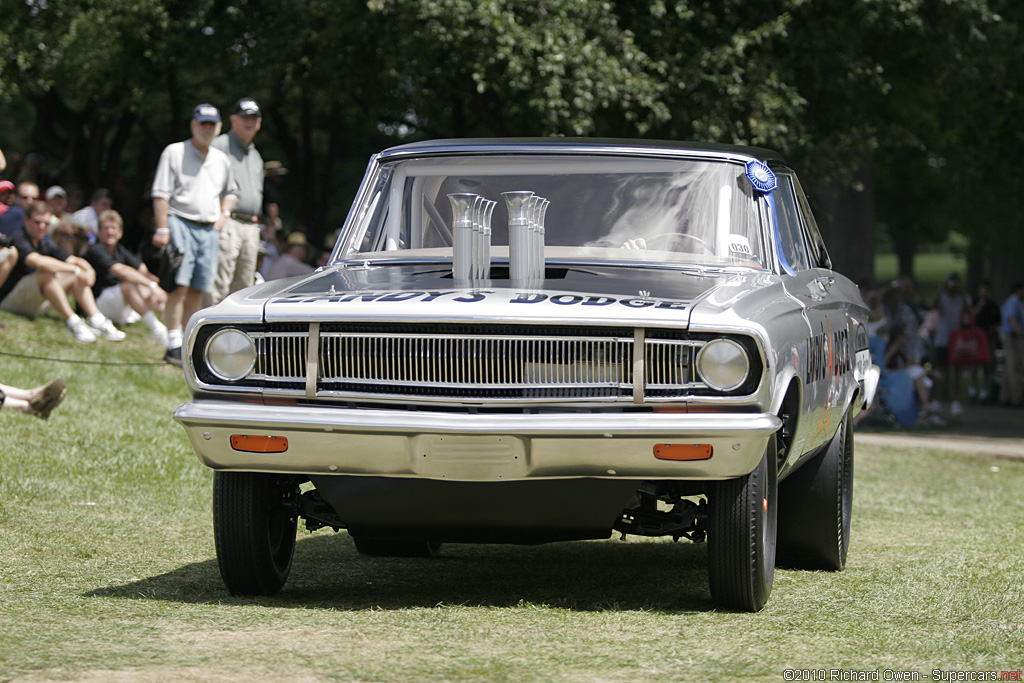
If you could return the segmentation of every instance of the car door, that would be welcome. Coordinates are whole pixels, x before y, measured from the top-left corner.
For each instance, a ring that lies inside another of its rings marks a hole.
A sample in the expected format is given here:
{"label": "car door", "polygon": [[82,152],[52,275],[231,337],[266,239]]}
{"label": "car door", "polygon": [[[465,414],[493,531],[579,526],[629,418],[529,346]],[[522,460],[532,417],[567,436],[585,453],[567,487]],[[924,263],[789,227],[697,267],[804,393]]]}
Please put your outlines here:
{"label": "car door", "polygon": [[804,386],[802,412],[794,442],[798,452],[806,452],[829,440],[842,420],[847,376],[851,369],[849,312],[843,302],[848,281],[834,273],[806,201],[795,175],[784,169],[777,172],[778,186],[774,192],[777,245],[779,249],[785,290],[790,298],[801,306],[806,329],[801,331],[803,339],[797,343],[798,370]]}

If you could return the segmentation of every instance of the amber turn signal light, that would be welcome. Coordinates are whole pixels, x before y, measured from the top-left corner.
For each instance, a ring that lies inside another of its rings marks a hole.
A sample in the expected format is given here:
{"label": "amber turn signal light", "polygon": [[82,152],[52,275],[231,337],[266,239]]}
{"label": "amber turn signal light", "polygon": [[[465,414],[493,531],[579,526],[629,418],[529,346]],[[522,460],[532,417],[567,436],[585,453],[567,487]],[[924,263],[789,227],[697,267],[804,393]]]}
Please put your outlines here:
{"label": "amber turn signal light", "polygon": [[713,447],[709,444],[656,444],[654,447],[654,455],[657,459],[677,461],[690,461],[711,459],[713,452]]}
{"label": "amber turn signal light", "polygon": [[288,447],[288,440],[284,437],[234,434],[230,437],[230,441],[232,448],[238,451],[256,453],[281,453],[287,451]]}

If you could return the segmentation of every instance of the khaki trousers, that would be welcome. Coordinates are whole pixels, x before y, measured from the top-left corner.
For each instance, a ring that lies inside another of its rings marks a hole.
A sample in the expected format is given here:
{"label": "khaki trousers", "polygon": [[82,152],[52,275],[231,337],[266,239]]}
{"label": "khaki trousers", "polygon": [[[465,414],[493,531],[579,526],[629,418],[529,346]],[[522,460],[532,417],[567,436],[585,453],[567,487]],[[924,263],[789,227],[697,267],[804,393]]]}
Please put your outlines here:
{"label": "khaki trousers", "polygon": [[211,294],[211,303],[217,303],[229,294],[254,284],[254,278],[260,239],[259,225],[255,223],[238,221],[232,218],[227,218],[221,232],[217,274]]}

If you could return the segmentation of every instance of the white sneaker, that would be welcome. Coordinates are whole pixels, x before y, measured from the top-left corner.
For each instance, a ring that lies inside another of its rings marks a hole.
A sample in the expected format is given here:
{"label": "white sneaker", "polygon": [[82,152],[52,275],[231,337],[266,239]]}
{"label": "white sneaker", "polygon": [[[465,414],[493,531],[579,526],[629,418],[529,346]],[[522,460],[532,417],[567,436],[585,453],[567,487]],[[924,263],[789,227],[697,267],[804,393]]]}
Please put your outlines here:
{"label": "white sneaker", "polygon": [[166,327],[161,327],[151,331],[150,340],[165,348],[167,347],[169,341],[168,336],[168,332]]}
{"label": "white sneaker", "polygon": [[97,338],[86,323],[79,318],[67,319],[67,326],[74,336],[77,342],[85,344],[95,342]]}
{"label": "white sneaker", "polygon": [[954,417],[958,417],[962,415],[964,411],[961,405],[958,401],[953,401],[951,405],[950,411],[950,415]]}
{"label": "white sneaker", "polygon": [[115,327],[111,320],[104,318],[103,321],[97,324],[90,322],[89,327],[97,336],[101,336],[105,339],[112,341],[120,341],[126,339],[126,334]]}

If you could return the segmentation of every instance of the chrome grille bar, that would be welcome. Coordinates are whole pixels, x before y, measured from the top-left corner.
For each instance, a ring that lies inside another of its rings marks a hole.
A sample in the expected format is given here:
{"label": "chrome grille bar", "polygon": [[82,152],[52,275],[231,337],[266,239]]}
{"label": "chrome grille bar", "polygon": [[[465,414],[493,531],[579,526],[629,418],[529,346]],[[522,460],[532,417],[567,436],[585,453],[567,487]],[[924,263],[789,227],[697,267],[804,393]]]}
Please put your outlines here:
{"label": "chrome grille bar", "polygon": [[[250,332],[256,345],[257,359],[253,379],[272,387],[303,389],[309,399],[323,393],[333,395],[450,398],[567,400],[594,398],[635,401],[637,388],[649,397],[683,397],[692,389],[704,387],[695,373],[695,358],[704,342],[695,340],[639,337],[643,350],[642,363],[634,363],[635,337],[612,333],[605,337],[592,334],[559,336],[510,333],[451,334],[405,330],[373,332],[325,331],[322,327],[312,333],[319,343],[312,356],[307,354],[310,336],[306,331]],[[643,379],[634,386],[634,367],[642,369]],[[307,376],[309,367],[317,377]]]}

